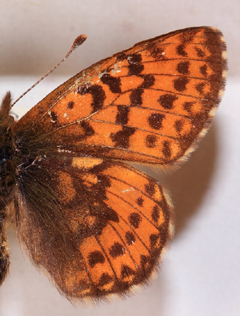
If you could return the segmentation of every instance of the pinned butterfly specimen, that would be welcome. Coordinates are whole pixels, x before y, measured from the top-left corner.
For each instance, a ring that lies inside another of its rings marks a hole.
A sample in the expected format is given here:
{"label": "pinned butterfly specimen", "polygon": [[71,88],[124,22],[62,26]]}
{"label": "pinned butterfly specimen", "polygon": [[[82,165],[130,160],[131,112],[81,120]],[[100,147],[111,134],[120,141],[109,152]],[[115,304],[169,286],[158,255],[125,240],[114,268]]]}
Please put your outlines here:
{"label": "pinned butterfly specimen", "polygon": [[62,294],[72,301],[88,298],[94,301],[112,294],[127,295],[135,285],[146,284],[157,267],[162,254],[172,236],[172,206],[166,193],[157,181],[126,163],[133,162],[161,165],[166,168],[184,161],[194,149],[197,142],[209,128],[224,89],[226,74],[226,46],[221,32],[211,27],[195,27],[177,31],[138,43],[131,48],[103,60],[82,71],[53,91],[16,122],[9,113],[12,107],[10,91],[3,99],[0,111],[0,245],[0,284],[4,281],[9,269],[9,252],[5,224],[8,216],[14,216],[18,239],[36,267],[44,271]]}

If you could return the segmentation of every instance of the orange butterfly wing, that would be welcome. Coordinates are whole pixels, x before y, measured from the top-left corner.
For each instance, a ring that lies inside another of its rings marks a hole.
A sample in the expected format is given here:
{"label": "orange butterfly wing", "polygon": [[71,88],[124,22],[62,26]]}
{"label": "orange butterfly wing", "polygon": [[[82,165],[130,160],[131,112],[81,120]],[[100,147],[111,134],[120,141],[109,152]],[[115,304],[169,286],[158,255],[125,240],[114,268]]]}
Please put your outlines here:
{"label": "orange butterfly wing", "polygon": [[[146,283],[156,265],[163,250],[172,234],[171,213],[171,208],[160,186],[151,178],[139,171],[125,164],[100,159],[78,158],[61,160],[54,158],[38,162],[20,177],[25,186],[15,202],[18,215],[18,235],[20,240],[27,248],[32,259],[38,267],[43,267],[53,280],[60,291],[70,299],[88,297],[98,298],[113,293],[123,294],[131,287],[140,283]],[[33,178],[37,183],[33,184]]]}
{"label": "orange butterfly wing", "polygon": [[18,168],[18,192],[15,198],[18,236],[36,265],[47,272],[61,292],[69,299],[89,297],[96,299],[112,293],[125,294],[133,285],[142,284],[147,281],[156,267],[162,252],[171,236],[171,207],[166,195],[156,181],[119,160],[167,165],[182,161],[192,149],[197,139],[201,137],[208,128],[220,99],[226,76],[225,44],[221,33],[213,28],[201,27],[181,30],[139,43],[129,49],[97,63],[73,77],[51,93],[33,108],[14,126],[15,140],[18,151],[14,161]]}
{"label": "orange butterfly wing", "polygon": [[150,163],[167,164],[176,162],[184,156],[191,147],[193,143],[208,127],[212,119],[224,87],[226,72],[226,47],[221,33],[214,29],[205,27],[193,28],[178,31],[136,44],[134,47],[97,63],[73,77],[50,94],[42,101],[28,112],[16,125],[16,131],[20,136],[26,127],[29,133],[26,141],[30,144],[39,140],[44,140],[44,144],[66,154],[81,156],[89,155],[97,158],[105,157],[109,158]]}

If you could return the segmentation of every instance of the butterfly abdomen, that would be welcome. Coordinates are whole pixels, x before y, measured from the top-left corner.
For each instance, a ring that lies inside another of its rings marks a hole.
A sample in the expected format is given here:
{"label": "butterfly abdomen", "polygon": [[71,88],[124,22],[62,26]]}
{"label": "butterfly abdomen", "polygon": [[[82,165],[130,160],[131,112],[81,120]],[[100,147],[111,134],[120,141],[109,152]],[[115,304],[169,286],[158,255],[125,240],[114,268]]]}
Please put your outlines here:
{"label": "butterfly abdomen", "polygon": [[8,243],[5,231],[6,214],[7,206],[11,199],[11,192],[13,188],[15,183],[15,179],[13,163],[11,159],[7,159],[9,156],[9,148],[1,144],[0,145],[0,205],[0,286],[5,278],[8,272],[10,262],[9,257],[9,250]]}
{"label": "butterfly abdomen", "polygon": [[12,199],[13,187],[14,189],[16,181],[15,178],[15,168],[13,159],[14,153],[13,133],[11,127],[14,121],[12,117],[9,114],[10,107],[11,103],[11,96],[8,92],[2,102],[0,110],[0,286],[8,273],[10,261],[9,256],[9,249],[7,237],[5,231],[5,226],[7,214],[7,207]]}

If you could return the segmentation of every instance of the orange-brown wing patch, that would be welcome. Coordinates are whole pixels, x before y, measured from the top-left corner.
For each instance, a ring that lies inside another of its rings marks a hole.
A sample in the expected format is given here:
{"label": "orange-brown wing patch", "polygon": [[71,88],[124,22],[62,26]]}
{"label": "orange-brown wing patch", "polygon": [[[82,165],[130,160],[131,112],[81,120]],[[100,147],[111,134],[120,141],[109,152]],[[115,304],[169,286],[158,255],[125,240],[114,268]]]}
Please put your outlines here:
{"label": "orange-brown wing patch", "polygon": [[[121,295],[127,293],[133,286],[147,282],[152,273],[158,265],[159,259],[172,234],[171,207],[163,190],[154,180],[137,170],[121,163],[113,163],[99,159],[77,158],[63,160],[55,159],[37,160],[28,169],[28,173],[20,175],[26,186],[22,194],[23,198],[15,201],[18,215],[17,229],[20,240],[26,247],[30,256],[37,266],[47,272],[55,283],[60,291],[70,299],[89,297],[96,299],[106,295],[116,293]],[[42,199],[37,199],[37,193],[41,189]],[[34,173],[34,182],[32,177]]]}
{"label": "orange-brown wing patch", "polygon": [[[208,128],[220,99],[226,76],[226,48],[221,32],[215,29],[206,27],[186,29],[174,32],[139,43],[129,49],[97,63],[77,75],[58,88],[31,110],[27,114],[16,126],[16,133],[23,142],[34,143],[40,139],[44,147],[49,147],[48,140],[51,139],[51,146],[61,154],[75,156],[91,156],[99,158],[108,158],[151,163],[167,164],[177,162],[189,152],[195,142],[203,133]],[[25,128],[29,128],[28,141],[23,138],[22,132]]]}

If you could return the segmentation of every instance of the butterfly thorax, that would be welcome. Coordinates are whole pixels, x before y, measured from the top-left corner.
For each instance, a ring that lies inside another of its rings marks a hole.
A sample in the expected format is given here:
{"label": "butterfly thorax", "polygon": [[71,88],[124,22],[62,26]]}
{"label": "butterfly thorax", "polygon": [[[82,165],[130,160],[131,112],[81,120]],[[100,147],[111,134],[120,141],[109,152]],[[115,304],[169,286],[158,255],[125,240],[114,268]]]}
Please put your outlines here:
{"label": "butterfly thorax", "polygon": [[2,102],[0,110],[0,182],[0,210],[3,209],[8,201],[16,181],[15,180],[15,168],[13,160],[14,153],[14,149],[13,134],[11,126],[13,125],[14,121],[13,117],[9,115],[10,106],[11,102],[11,98],[10,93],[7,93],[5,97]]}

